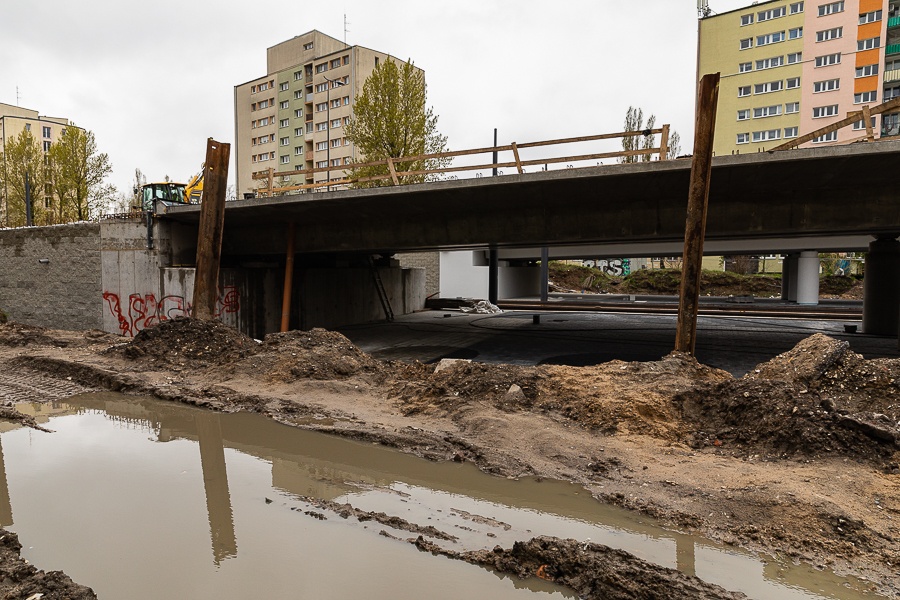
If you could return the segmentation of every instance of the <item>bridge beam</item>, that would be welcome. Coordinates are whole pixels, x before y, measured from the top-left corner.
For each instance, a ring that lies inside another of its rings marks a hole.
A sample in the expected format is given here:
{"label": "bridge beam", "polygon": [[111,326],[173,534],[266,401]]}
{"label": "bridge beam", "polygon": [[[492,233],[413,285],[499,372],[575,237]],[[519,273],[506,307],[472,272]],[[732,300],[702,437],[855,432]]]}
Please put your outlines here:
{"label": "bridge beam", "polygon": [[862,329],[867,334],[889,336],[897,336],[900,322],[900,243],[896,235],[880,237],[870,243],[865,265],[863,314]]}

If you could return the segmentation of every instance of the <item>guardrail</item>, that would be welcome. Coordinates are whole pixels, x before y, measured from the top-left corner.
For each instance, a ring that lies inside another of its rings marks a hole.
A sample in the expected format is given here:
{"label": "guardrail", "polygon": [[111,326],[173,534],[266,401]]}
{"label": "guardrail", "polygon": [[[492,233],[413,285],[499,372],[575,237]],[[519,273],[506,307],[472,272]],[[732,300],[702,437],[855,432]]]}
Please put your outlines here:
{"label": "guardrail", "polygon": [[[481,171],[487,169],[516,168],[519,173],[523,173],[526,166],[545,165],[634,156],[646,156],[648,161],[655,153],[659,160],[667,160],[670,125],[666,124],[659,128],[628,132],[620,132],[517,144],[516,142],[507,145],[392,158],[348,165],[323,167],[299,170],[279,171],[269,168],[267,172],[253,174],[252,179],[266,181],[265,185],[256,190],[257,197],[264,197],[287,192],[314,190],[325,187],[339,187],[381,181],[390,181],[392,185],[401,185],[401,178],[412,176],[444,175],[450,173]],[[660,134],[660,146],[637,149],[522,160],[518,151],[525,149],[619,138],[653,136]],[[276,187],[275,177],[313,176],[317,173],[340,172],[351,168],[386,166],[388,174],[354,178],[342,178],[337,180]],[[410,163],[422,165],[432,160],[496,153],[508,152],[512,155],[510,160],[463,166],[450,166],[433,169],[428,168],[405,171],[398,171],[396,166]]]}

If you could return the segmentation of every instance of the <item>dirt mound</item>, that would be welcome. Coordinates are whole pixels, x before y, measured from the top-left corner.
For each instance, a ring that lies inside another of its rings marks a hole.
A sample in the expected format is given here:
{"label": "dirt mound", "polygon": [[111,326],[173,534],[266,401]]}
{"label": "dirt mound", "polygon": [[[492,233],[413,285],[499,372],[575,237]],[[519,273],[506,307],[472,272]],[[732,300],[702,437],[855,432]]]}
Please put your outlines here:
{"label": "dirt mound", "polygon": [[743,593],[729,591],[676,570],[656,565],[640,559],[627,552],[598,544],[542,536],[523,542],[515,542],[511,549],[496,547],[492,550],[457,552],[443,549],[421,537],[414,542],[419,549],[491,568],[499,572],[513,574],[522,579],[535,576],[576,590],[579,598],[604,600],[661,599],[670,600],[725,599],[734,600],[747,598]]}
{"label": "dirt mound", "polygon": [[303,379],[325,380],[334,379],[344,379],[362,373],[379,373],[385,364],[367,355],[340,333],[315,328],[309,331],[294,331],[270,334],[265,337],[257,355],[242,362],[236,367],[240,372],[255,373],[263,372],[274,381],[288,382]]}
{"label": "dirt mound", "polygon": [[794,348],[759,366],[743,378],[695,388],[676,395],[675,400],[683,418],[692,429],[691,444],[696,447],[714,446],[724,451],[739,454],[758,454],[764,457],[817,456],[833,453],[887,464],[893,470],[897,464],[891,462],[900,447],[900,360],[884,359],[869,361],[848,350],[847,344],[819,333],[802,341]]}
{"label": "dirt mound", "polygon": [[35,345],[53,345],[53,339],[47,334],[47,330],[41,327],[27,325],[11,322],[0,324],[0,344],[13,347]]}
{"label": "dirt mound", "polygon": [[220,365],[257,353],[259,344],[251,338],[220,322],[179,317],[175,319],[163,321],[152,327],[140,331],[123,349],[125,357],[133,360],[140,359],[172,365],[183,365],[189,363],[195,366]]}
{"label": "dirt mound", "polygon": [[27,563],[20,555],[21,546],[16,533],[0,529],[0,598],[40,598],[44,600],[96,600],[97,596],[90,588],[77,584],[61,571],[44,572]]}

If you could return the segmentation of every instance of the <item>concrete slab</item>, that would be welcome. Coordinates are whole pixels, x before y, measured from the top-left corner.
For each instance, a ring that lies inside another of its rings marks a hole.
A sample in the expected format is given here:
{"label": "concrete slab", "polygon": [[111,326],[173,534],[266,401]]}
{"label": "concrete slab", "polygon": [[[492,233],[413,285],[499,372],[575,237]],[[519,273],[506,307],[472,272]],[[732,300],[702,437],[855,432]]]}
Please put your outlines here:
{"label": "concrete slab", "polygon": [[[366,352],[378,358],[408,361],[435,362],[445,358],[471,359],[480,362],[524,365],[549,364],[588,365],[614,360],[643,361],[660,359],[674,347],[676,317],[672,315],[570,312],[544,312],[538,325],[533,320],[534,311],[511,311],[495,315],[468,315],[455,311],[423,311],[400,317],[393,322],[346,327],[339,330]],[[698,318],[697,357],[702,363],[726,370],[737,376],[743,375],[758,364],[788,350],[801,340],[815,333],[822,333],[849,343],[852,350],[868,358],[900,358],[896,338],[845,333],[844,324],[860,324],[856,321],[707,316]]]}

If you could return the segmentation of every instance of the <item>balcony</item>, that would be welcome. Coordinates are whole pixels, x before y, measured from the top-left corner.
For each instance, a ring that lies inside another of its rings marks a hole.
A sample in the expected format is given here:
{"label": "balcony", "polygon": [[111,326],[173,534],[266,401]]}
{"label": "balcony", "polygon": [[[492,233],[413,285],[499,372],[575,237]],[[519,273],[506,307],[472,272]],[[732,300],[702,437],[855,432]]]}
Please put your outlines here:
{"label": "balcony", "polygon": [[896,17],[889,18],[887,24],[887,28],[890,29],[898,27],[900,27],[900,16],[896,16]]}
{"label": "balcony", "polygon": [[900,42],[895,44],[891,44],[886,46],[885,55],[900,54]]}
{"label": "balcony", "polygon": [[895,70],[886,71],[884,74],[884,83],[890,83],[900,81],[900,69],[893,69]]}

